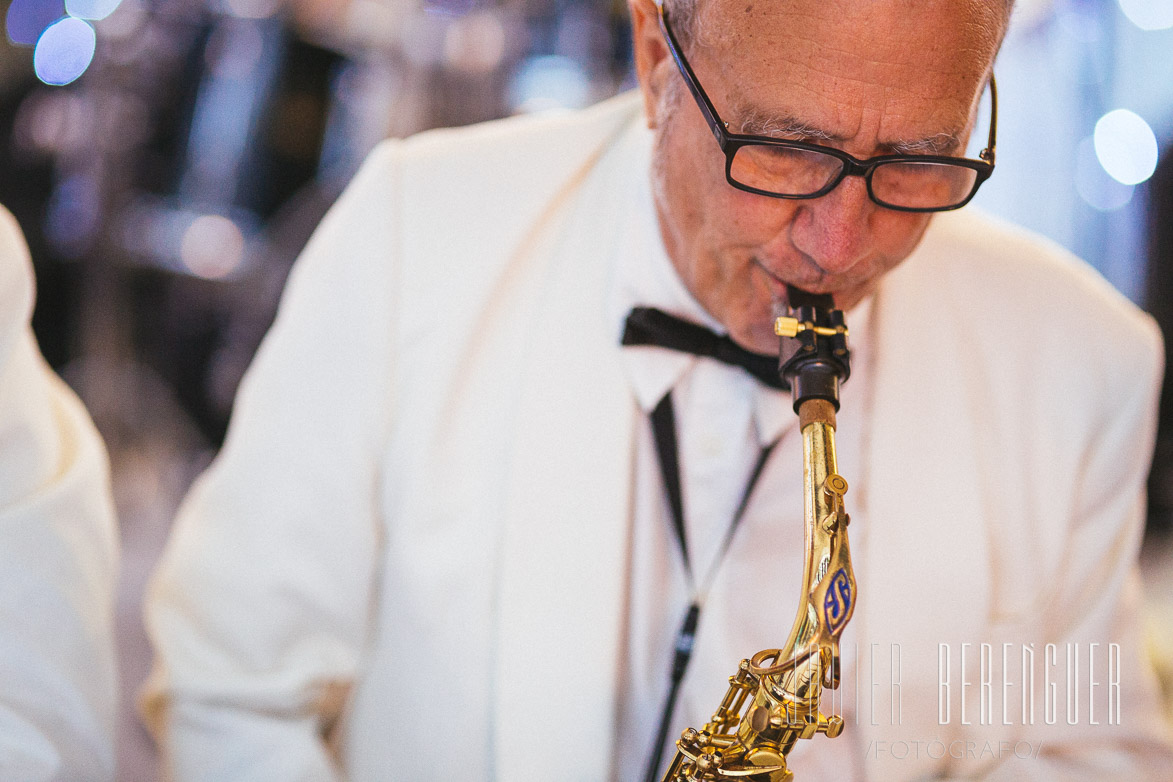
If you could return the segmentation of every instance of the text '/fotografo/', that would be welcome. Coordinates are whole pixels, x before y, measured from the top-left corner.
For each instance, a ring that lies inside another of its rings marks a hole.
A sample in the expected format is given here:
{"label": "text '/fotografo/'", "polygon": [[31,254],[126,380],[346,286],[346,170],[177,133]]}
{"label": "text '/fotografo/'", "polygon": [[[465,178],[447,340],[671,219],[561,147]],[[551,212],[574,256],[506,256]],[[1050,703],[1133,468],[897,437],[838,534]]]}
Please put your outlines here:
{"label": "text '/fotografo/'", "polygon": [[870,740],[865,750],[865,758],[878,760],[888,758],[899,760],[919,760],[923,758],[938,760],[949,758],[956,760],[981,760],[988,759],[999,760],[1013,756],[1021,760],[1037,757],[1044,744],[1025,740],[1011,741],[980,741],[959,739],[947,740],[931,739],[889,740]]}

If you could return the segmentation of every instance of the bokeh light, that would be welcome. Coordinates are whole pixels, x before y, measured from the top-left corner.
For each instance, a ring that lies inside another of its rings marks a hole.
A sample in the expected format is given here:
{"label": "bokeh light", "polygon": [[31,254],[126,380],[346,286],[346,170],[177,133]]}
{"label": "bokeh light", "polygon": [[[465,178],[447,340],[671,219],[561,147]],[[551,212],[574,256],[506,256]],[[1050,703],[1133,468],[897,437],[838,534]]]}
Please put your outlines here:
{"label": "bokeh light", "polygon": [[445,62],[451,69],[470,74],[487,74],[500,66],[504,58],[507,45],[507,31],[497,15],[485,11],[462,17],[448,26],[445,35],[443,49]]}
{"label": "bokeh light", "polygon": [[51,154],[72,154],[84,151],[93,143],[93,130],[95,119],[94,102],[85,96],[69,91],[38,91],[27,98],[18,109],[13,128],[15,144],[22,153]]}
{"label": "bokeh light", "polygon": [[[133,61],[144,48],[139,35],[147,26],[151,12],[145,5],[147,0],[121,0],[115,11],[102,20],[101,33],[104,40],[109,43],[118,43],[125,42],[130,45],[110,45],[104,49],[104,54],[116,63],[127,64]],[[129,39],[137,39],[132,43]]]}
{"label": "bokeh light", "polygon": [[67,84],[75,80],[85,72],[93,58],[96,46],[96,38],[94,30],[88,23],[80,19],[66,17],[48,27],[37,41],[34,53],[34,67],[37,77],[46,84],[58,86]]}
{"label": "bokeh light", "polygon": [[1140,29],[1151,31],[1167,29],[1173,27],[1173,0],[1118,0],[1121,9],[1127,18]]}
{"label": "bokeh light", "polygon": [[201,215],[191,222],[182,236],[180,247],[180,260],[187,269],[198,276],[210,279],[223,279],[239,269],[244,258],[244,238],[240,229],[231,219],[220,215]]}
{"label": "bokeh light", "polygon": [[18,45],[32,46],[50,24],[64,16],[66,12],[63,0],[13,0],[6,13],[6,34],[11,42]]}
{"label": "bokeh light", "polygon": [[65,0],[65,7],[70,16],[88,20],[102,20],[114,12],[120,4],[122,0]]}
{"label": "bokeh light", "polygon": [[509,88],[510,104],[514,112],[525,113],[560,108],[578,108],[587,105],[591,99],[591,85],[589,77],[581,65],[570,58],[554,55],[532,57],[523,62],[513,78]]}
{"label": "bokeh light", "polygon": [[1107,212],[1118,210],[1127,205],[1132,199],[1134,186],[1123,184],[1109,175],[1101,164],[1097,156],[1093,137],[1089,136],[1082,140],[1077,148],[1074,173],[1076,190],[1085,203],[1098,211]]}
{"label": "bokeh light", "polygon": [[1095,153],[1103,168],[1115,179],[1124,185],[1136,185],[1149,179],[1155,171],[1159,155],[1155,133],[1142,117],[1125,109],[1118,109],[1103,116],[1096,124],[1094,134]]}

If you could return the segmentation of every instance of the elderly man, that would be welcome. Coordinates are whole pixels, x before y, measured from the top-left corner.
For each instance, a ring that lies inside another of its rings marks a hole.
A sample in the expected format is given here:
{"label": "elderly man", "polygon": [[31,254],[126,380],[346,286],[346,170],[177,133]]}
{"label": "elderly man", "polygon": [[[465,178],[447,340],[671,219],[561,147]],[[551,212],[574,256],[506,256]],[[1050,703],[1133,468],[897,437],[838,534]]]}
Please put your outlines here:
{"label": "elderly man", "polygon": [[[1057,248],[968,212],[957,212],[994,168],[994,128],[980,158],[962,158],[1010,11],[1000,0],[764,0],[631,1],[640,97],[623,96],[580,114],[513,120],[390,143],[377,151],[314,236],[290,282],[276,323],[243,385],[225,451],[188,498],[152,591],[149,618],[160,659],[145,702],[175,780],[632,780],[658,776],[681,729],[709,718],[740,658],[784,641],[799,597],[802,561],[802,455],[791,401],[746,353],[778,353],[771,325],[791,286],[831,296],[847,313],[854,357],[839,416],[840,472],[849,479],[859,601],[843,642],[843,736],[800,742],[790,760],[800,779],[1158,779],[1170,759],[1138,633],[1135,565],[1159,363],[1155,327],[1092,272]],[[701,357],[630,336],[651,307],[703,343]],[[684,614],[700,615],[690,656],[670,681],[677,630]],[[1054,684],[1068,670],[1075,685],[1057,698]]]}
{"label": "elderly man", "polygon": [[27,782],[104,782],[114,779],[114,740],[116,709],[116,677],[112,628],[117,559],[117,540],[105,449],[84,408],[67,386],[49,370],[39,352],[29,324],[33,305],[33,276],[28,251],[15,219],[0,207],[0,779]]}

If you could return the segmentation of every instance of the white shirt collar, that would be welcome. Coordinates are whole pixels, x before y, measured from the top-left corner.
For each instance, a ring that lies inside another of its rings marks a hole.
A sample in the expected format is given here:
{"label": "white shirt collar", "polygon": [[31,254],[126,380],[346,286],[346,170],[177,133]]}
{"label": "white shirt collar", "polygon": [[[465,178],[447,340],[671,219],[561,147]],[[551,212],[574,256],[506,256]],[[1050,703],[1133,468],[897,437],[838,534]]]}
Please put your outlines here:
{"label": "white shirt collar", "polygon": [[[632,131],[631,143],[641,145],[642,159],[649,163],[641,165],[626,221],[619,229],[621,233],[609,297],[608,308],[618,344],[628,314],[634,306],[650,306],[703,325],[721,335],[728,331],[703,308],[682,282],[666,252],[661,237],[650,184],[651,132],[642,125]],[[650,412],[699,360],[712,361],[674,350],[650,346],[629,346],[622,349],[622,362],[638,403],[644,412]],[[790,394],[755,382],[753,386],[755,421],[760,446],[774,442],[796,421]],[[870,296],[847,313],[853,351],[860,345],[871,308]],[[728,371],[741,373],[741,369],[721,364]]]}
{"label": "white shirt collar", "polygon": [[[632,142],[641,145],[641,158],[649,162],[637,173],[627,220],[622,228],[608,307],[618,341],[623,333],[626,316],[634,306],[650,306],[703,325],[722,335],[726,331],[696,300],[681,281],[663,246],[649,181],[652,133],[642,126],[632,132]],[[653,346],[624,347],[622,354],[623,365],[640,407],[646,412],[651,410],[699,360],[697,356]]]}

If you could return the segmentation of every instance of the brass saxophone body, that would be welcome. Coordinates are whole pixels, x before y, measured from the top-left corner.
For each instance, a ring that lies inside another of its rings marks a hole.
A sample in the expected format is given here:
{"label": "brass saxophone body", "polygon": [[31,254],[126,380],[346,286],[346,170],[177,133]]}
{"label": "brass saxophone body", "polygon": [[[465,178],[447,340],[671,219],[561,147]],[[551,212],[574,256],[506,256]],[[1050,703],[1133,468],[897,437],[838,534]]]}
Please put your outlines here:
{"label": "brass saxophone body", "polygon": [[790,782],[794,776],[787,766],[787,756],[798,741],[822,733],[833,738],[843,731],[842,717],[825,715],[819,710],[823,689],[837,689],[840,679],[839,639],[854,610],[856,590],[847,536],[849,517],[843,503],[848,484],[837,472],[834,437],[839,385],[850,373],[850,354],[842,311],[835,310],[829,296],[816,296],[790,288],[791,316],[777,318],[774,329],[781,338],[780,371],[790,382],[802,434],[804,485],[804,575],[798,610],[790,635],[782,649],[766,649],[741,662],[718,709],[702,729],[687,728],[677,742],[677,753],[664,778],[665,782],[715,782],[721,780],[747,780],[751,782]]}

